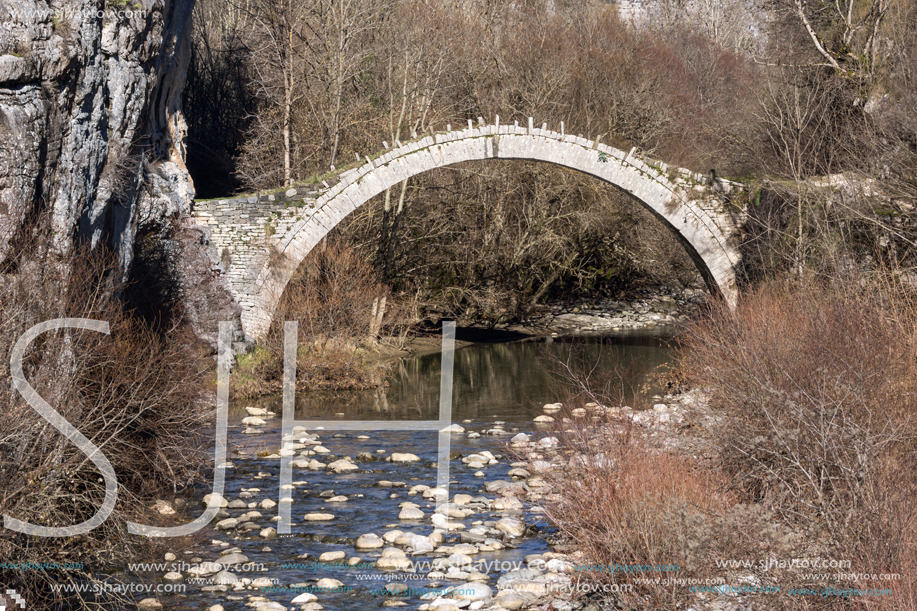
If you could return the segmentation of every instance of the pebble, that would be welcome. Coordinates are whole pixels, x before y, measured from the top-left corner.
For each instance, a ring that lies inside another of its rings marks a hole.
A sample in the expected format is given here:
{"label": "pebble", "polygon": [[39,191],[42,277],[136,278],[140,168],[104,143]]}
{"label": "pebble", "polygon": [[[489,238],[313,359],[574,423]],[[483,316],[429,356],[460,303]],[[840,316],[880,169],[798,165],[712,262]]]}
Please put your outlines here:
{"label": "pebble", "polygon": [[506,517],[501,519],[495,524],[495,528],[505,533],[509,536],[515,538],[520,537],[524,534],[526,526],[524,522],[518,518]]}
{"label": "pebble", "polygon": [[340,473],[345,472],[358,471],[359,467],[355,464],[348,460],[343,459],[332,462],[328,465],[328,469],[335,472]]}
{"label": "pebble", "polygon": [[204,505],[209,506],[211,502],[211,498],[215,504],[221,508],[226,508],[229,502],[218,493],[212,493],[204,496],[203,501]]}
{"label": "pebble", "polygon": [[393,453],[390,457],[391,462],[400,463],[417,462],[421,460],[417,455],[410,453]]}
{"label": "pebble", "polygon": [[425,515],[423,511],[415,507],[404,507],[399,514],[398,518],[401,520],[421,520],[425,518]]}
{"label": "pebble", "polygon": [[359,536],[354,544],[355,548],[359,550],[363,550],[378,549],[384,547],[385,541],[377,535],[373,533],[370,533]]}

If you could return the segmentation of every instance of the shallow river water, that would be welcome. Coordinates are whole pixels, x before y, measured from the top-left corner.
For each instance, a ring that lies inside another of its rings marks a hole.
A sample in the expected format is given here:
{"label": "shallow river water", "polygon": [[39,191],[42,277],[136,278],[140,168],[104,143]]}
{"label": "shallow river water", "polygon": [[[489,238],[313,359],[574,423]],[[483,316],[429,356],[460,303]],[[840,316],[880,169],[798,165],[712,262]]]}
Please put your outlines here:
{"label": "shallow river water", "polygon": [[[238,579],[270,578],[272,589],[207,592],[185,576],[186,594],[160,598],[167,609],[205,609],[218,603],[228,610],[252,609],[250,596],[262,596],[288,609],[301,606],[290,602],[321,578],[333,578],[345,584],[341,591],[313,591],[324,609],[358,610],[381,607],[390,597],[373,592],[397,580],[415,589],[415,595],[396,597],[411,610],[426,602],[419,597],[423,589],[461,585],[461,580],[427,578],[428,569],[411,572],[378,571],[368,564],[377,561],[382,550],[355,550],[354,539],[369,532],[381,536],[391,530],[429,535],[432,531],[433,500],[407,494],[414,485],[436,486],[437,435],[432,432],[359,432],[313,431],[330,453],[308,457],[327,463],[349,455],[360,469],[350,473],[293,469],[292,534],[266,539],[258,531],[274,525],[278,507],[263,508],[263,499],[279,500],[279,459],[264,456],[281,448],[281,398],[271,397],[264,400],[233,405],[230,412],[229,457],[235,467],[227,470],[226,499],[244,507],[226,509],[233,518],[254,510],[264,515],[253,520],[259,528],[245,532],[207,528],[193,553],[178,557],[178,562],[219,561],[221,555],[235,548],[249,561],[230,570]],[[480,469],[468,467],[455,457],[450,463],[450,495],[461,494],[492,499],[499,495],[483,491],[485,482],[513,479],[508,475],[513,459],[506,455],[509,438],[520,432],[544,436],[550,429],[532,422],[544,404],[562,400],[565,391],[551,372],[572,354],[579,360],[601,363],[606,369],[629,367],[634,382],[624,387],[625,396],[632,398],[652,371],[669,360],[670,350],[658,336],[635,335],[570,341],[545,339],[508,343],[477,344],[455,351],[453,421],[465,428],[465,433],[452,435],[451,451],[465,456],[487,450],[498,456],[498,462]],[[432,420],[438,418],[440,359],[438,354],[402,360],[391,374],[388,388],[372,391],[297,396],[295,420],[323,419],[360,420]],[[477,553],[473,558],[494,590],[501,574],[524,565],[523,556],[549,551],[542,536],[553,531],[537,507],[526,506],[520,513],[482,509],[460,521],[470,530],[478,521],[487,526],[507,515],[522,517],[530,528],[527,536],[511,540],[505,550]],[[244,407],[253,405],[277,412],[277,418],[268,419],[261,434],[243,434]],[[314,564],[320,554],[335,551],[363,559],[362,565]],[[424,520],[398,520],[400,502],[414,501],[425,514]],[[411,452],[422,459],[414,463],[384,462],[394,452]],[[322,522],[303,521],[304,513],[331,513],[335,519]],[[445,534],[444,546],[461,542],[459,531]],[[408,556],[414,562],[432,562],[437,553]],[[499,422],[509,435],[497,436],[484,434]],[[405,487],[377,487],[378,481],[404,482]],[[357,460],[360,453],[369,453],[380,458],[370,462]],[[348,500],[331,502],[331,492]],[[481,432],[481,437],[469,438],[471,432]]]}

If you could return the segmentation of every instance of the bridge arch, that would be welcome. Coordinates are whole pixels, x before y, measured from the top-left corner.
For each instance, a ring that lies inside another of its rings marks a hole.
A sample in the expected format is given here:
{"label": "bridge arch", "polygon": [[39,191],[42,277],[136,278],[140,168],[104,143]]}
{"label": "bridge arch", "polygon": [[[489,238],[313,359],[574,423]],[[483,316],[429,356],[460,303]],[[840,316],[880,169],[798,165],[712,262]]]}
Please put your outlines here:
{"label": "bridge arch", "polygon": [[258,205],[256,212],[227,232],[226,219],[210,205],[194,210],[199,223],[210,224],[216,248],[229,253],[229,289],[242,308],[242,324],[246,335],[260,340],[267,333],[276,307],[289,280],[309,252],[349,214],[386,189],[423,172],[460,163],[490,159],[538,161],[558,165],[593,176],[625,192],[663,221],[688,251],[711,291],[734,303],[736,295],[736,269],[741,259],[734,240],[743,218],[743,211],[728,204],[725,197],[737,186],[722,180],[711,186],[704,176],[648,160],[583,138],[532,127],[531,119],[527,128],[516,125],[469,125],[467,129],[430,135],[391,149],[360,167],[340,174],[338,183],[302,198],[294,213],[285,214],[296,189],[286,192],[287,200]]}

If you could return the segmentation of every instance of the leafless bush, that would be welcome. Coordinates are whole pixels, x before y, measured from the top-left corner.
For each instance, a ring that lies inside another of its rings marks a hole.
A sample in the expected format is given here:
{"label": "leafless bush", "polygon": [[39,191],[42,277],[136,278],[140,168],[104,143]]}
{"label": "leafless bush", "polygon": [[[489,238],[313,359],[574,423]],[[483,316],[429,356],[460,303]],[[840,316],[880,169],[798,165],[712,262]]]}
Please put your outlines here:
{"label": "leafless bush", "polygon": [[274,320],[294,320],[299,322],[301,334],[311,343],[322,347],[332,340],[346,343],[378,340],[373,317],[374,304],[378,307],[382,300],[386,300],[385,314],[381,317],[386,333],[397,337],[403,329],[407,311],[393,295],[388,287],[376,280],[376,273],[371,264],[352,249],[332,242],[316,247],[305,260],[286,288]]}
{"label": "leafless bush", "polygon": [[282,377],[283,341],[283,321],[299,322],[300,346],[297,367],[297,382],[303,390],[344,390],[374,388],[384,384],[389,365],[385,361],[385,353],[402,348],[406,335],[415,323],[412,301],[392,294],[388,286],[378,281],[371,265],[352,249],[329,242],[314,249],[288,284],[274,316],[274,322],[265,345],[238,359],[241,367],[232,383],[236,396],[252,396],[279,391]]}
{"label": "leafless bush", "polygon": [[[836,278],[830,286],[804,279],[794,283],[772,283],[746,294],[734,312],[721,305],[691,328],[681,362],[697,384],[711,390],[713,406],[727,415],[729,424],[719,437],[723,467],[745,500],[773,508],[785,522],[799,524],[838,555],[859,559],[863,572],[901,572],[899,608],[907,608],[901,595],[913,598],[915,573],[911,572],[917,535],[917,519],[912,502],[917,486],[913,466],[917,453],[914,341],[914,301],[902,299],[894,282]],[[873,602],[891,604],[892,598],[877,597]]]}
{"label": "leafless bush", "polygon": [[36,340],[26,354],[24,369],[28,381],[50,405],[98,446],[113,463],[120,486],[117,506],[103,525],[84,535],[67,538],[35,538],[4,529],[0,535],[0,551],[14,562],[76,562],[84,564],[83,570],[48,571],[3,569],[2,583],[19,588],[32,605],[49,604],[62,594],[49,591],[49,583],[85,581],[108,566],[123,563],[149,551],[150,541],[127,535],[126,520],[155,524],[158,519],[144,504],[167,490],[173,491],[195,480],[204,461],[201,426],[208,415],[200,403],[207,370],[189,348],[190,339],[177,329],[157,335],[123,311],[117,298],[116,265],[108,257],[80,248],[66,261],[57,260],[46,248],[47,241],[37,237],[21,249],[19,258],[6,266],[0,297],[0,410],[4,425],[0,434],[0,508],[3,513],[41,526],[67,526],[82,522],[95,513],[106,493],[101,478],[82,452],[50,426],[12,389],[9,364],[11,347],[23,332],[39,322],[66,316],[108,321],[111,334],[70,330],[45,333]]}

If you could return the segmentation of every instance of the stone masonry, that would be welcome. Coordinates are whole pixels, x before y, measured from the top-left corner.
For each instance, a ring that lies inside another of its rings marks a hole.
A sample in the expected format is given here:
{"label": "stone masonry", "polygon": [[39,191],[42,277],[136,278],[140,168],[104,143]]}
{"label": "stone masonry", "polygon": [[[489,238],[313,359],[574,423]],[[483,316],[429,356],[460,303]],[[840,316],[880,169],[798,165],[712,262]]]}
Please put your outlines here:
{"label": "stone masonry", "polygon": [[744,210],[733,201],[741,185],[715,179],[647,159],[584,138],[534,127],[531,117],[527,126],[499,125],[499,116],[494,124],[486,125],[480,118],[477,127],[470,120],[466,129],[432,133],[386,150],[382,154],[317,185],[294,187],[274,193],[218,200],[196,201],[191,212],[195,222],[210,229],[210,246],[221,261],[229,290],[242,309],[242,326],[248,338],[260,339],[268,332],[275,307],[285,287],[304,257],[345,217],[382,191],[422,172],[462,162],[489,159],[518,159],[552,163],[594,176],[626,192],[670,227],[697,265],[711,291],[734,303],[736,296],[736,270],[740,260],[736,237],[744,220]]}

